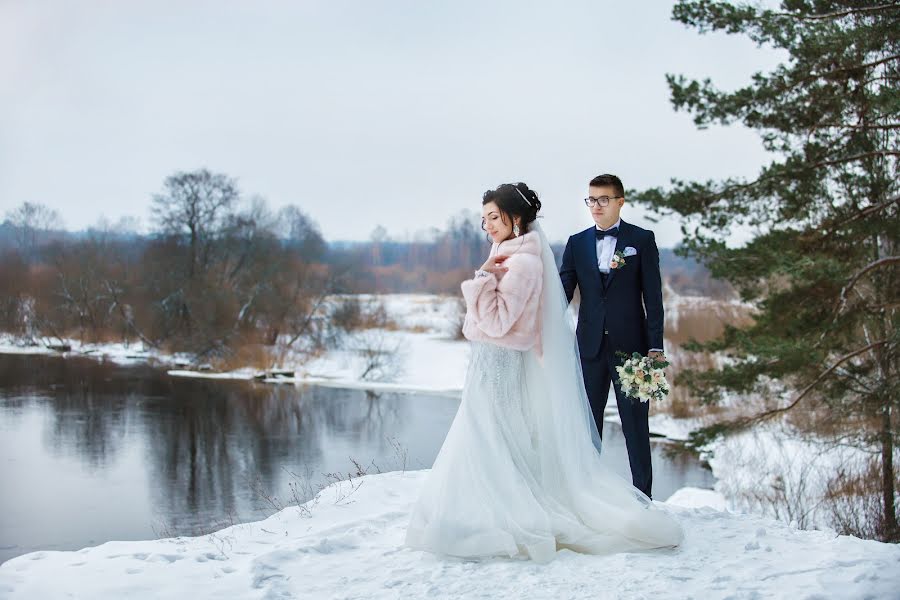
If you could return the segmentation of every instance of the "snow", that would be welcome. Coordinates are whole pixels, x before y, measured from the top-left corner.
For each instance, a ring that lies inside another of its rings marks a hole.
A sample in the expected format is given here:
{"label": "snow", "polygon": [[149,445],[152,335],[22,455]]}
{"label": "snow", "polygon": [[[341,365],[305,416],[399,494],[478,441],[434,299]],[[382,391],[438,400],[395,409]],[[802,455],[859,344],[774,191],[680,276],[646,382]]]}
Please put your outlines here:
{"label": "snow", "polygon": [[[203,598],[507,598],[622,598],[896,598],[900,585],[900,547],[817,531],[803,531],[764,517],[731,514],[708,508],[684,508],[670,502],[660,506],[675,513],[687,535],[682,547],[672,550],[602,556],[581,555],[564,549],[547,566],[516,559],[465,561],[411,550],[402,546],[410,510],[427,471],[379,474],[333,484],[304,507],[290,507],[263,521],[236,525],[206,536],[135,542],[112,542],[74,552],[38,552],[14,558],[0,566],[0,597],[10,600],[65,597],[98,599]],[[693,503],[694,492],[681,494]]]}
{"label": "snow", "polygon": [[[398,350],[393,360],[397,360],[396,373],[387,381],[367,381],[359,378],[359,374],[363,372],[365,359],[356,351],[351,349],[333,350],[299,367],[298,376],[292,380],[301,383],[325,383],[342,387],[360,387],[376,390],[398,390],[449,393],[460,393],[468,362],[468,342],[452,340],[439,333],[421,332],[368,330],[384,337],[386,347]],[[352,338],[347,344],[352,348],[355,344]]]}
{"label": "snow", "polygon": [[[161,352],[140,342],[128,344],[120,342],[114,343],[84,343],[74,338],[42,338],[35,340],[37,344],[6,334],[0,334],[0,354],[32,354],[68,356],[83,356],[112,361],[121,364],[132,364],[140,362],[157,361],[162,363],[175,365],[182,364],[187,365],[192,361],[188,355],[179,353],[173,354]],[[62,352],[51,347],[58,345],[68,345],[70,350]]]}
{"label": "snow", "polygon": [[219,373],[178,369],[168,370],[166,374],[176,377],[184,377],[206,379],[233,380],[248,380],[255,377],[257,370],[244,368],[232,371]]}
{"label": "snow", "polygon": [[[804,528],[828,527],[833,519],[826,499],[830,481],[840,473],[864,473],[868,464],[878,454],[847,445],[828,443],[824,440],[803,436],[781,420],[722,438],[709,446],[705,456],[717,480],[715,487],[728,501],[729,507],[735,510],[775,516]],[[900,461],[900,449],[896,449],[894,461]]]}
{"label": "snow", "polygon": [[8,336],[0,336],[0,353],[7,354],[55,354],[56,352],[41,346],[29,345],[24,345],[11,338]]}
{"label": "snow", "polygon": [[[262,379],[268,383],[291,384],[313,384],[344,388],[391,392],[422,392],[441,395],[460,395],[468,362],[469,346],[467,341],[453,339],[453,324],[458,308],[457,298],[424,294],[391,294],[377,296],[359,295],[360,303],[381,302],[397,327],[388,329],[368,329],[349,333],[338,348],[328,350],[319,356],[303,359],[290,353],[278,368],[295,372],[293,377],[279,376]],[[252,379],[260,374],[254,368],[218,373],[179,369],[168,371],[173,376],[219,379]],[[367,366],[366,349],[385,350],[391,355],[382,369],[375,372],[373,377],[362,378]]]}
{"label": "snow", "polygon": [[[468,362],[469,345],[465,340],[454,340],[453,326],[459,307],[457,297],[420,294],[390,294],[374,296],[365,295],[359,296],[360,302],[380,302],[397,327],[391,330],[373,329],[351,333],[339,349],[331,350],[298,366],[294,382],[323,384],[351,388],[363,388],[384,391],[416,391],[459,395]],[[393,353],[383,377],[362,378],[366,365],[366,358],[360,350],[366,348],[383,348]]]}
{"label": "snow", "polygon": [[[683,419],[675,418],[667,414],[659,412],[654,413],[657,406],[651,403],[648,422],[651,434],[662,436],[675,441],[687,441],[690,432],[701,426],[700,419]],[[618,412],[617,403],[611,386],[604,416],[604,420],[622,425]]]}
{"label": "snow", "polygon": [[699,508],[708,507],[717,511],[727,511],[727,501],[721,494],[713,490],[703,489],[691,487],[685,487],[678,490],[666,500],[666,504],[689,508]]}

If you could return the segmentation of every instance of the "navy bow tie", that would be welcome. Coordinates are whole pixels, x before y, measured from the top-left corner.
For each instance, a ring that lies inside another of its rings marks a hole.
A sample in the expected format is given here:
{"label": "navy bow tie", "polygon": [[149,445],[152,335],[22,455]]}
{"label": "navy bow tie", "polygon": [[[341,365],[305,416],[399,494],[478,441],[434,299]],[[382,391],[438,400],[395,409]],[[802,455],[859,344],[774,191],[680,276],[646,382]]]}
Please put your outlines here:
{"label": "navy bow tie", "polygon": [[604,231],[603,230],[595,229],[596,239],[600,240],[607,236],[617,237],[618,233],[618,227],[614,227]]}

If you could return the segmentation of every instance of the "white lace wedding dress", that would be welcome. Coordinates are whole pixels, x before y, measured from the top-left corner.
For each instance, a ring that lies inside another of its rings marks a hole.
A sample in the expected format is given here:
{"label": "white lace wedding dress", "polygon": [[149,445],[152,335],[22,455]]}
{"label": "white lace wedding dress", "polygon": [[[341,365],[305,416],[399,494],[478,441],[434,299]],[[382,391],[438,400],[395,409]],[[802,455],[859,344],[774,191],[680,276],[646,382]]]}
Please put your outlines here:
{"label": "white lace wedding dress", "polygon": [[460,408],[413,510],[405,542],[410,548],[467,558],[496,556],[527,557],[543,563],[553,559],[558,548],[598,554],[677,546],[682,540],[682,529],[672,515],[654,506],[647,496],[599,462],[599,440],[584,390],[573,327],[566,313],[566,303],[548,242],[539,227],[543,268],[540,312],[542,324],[543,352],[523,352],[488,343],[474,341]]}

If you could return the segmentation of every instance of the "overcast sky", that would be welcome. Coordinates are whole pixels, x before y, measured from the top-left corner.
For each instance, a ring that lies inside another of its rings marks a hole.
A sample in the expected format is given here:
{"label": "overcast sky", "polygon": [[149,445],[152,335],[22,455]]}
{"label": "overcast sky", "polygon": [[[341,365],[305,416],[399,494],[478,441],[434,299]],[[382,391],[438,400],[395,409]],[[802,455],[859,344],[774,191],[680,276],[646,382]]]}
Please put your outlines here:
{"label": "overcast sky", "polygon": [[[670,20],[672,3],[581,0],[566,2],[486,1],[198,1],[0,0],[0,216],[26,200],[57,208],[69,230],[87,227],[102,217],[138,216],[147,225],[150,199],[170,173],[204,167],[236,177],[244,193],[263,195],[273,207],[295,203],[317,221],[327,239],[366,239],[379,223],[398,239],[443,223],[463,209],[480,210],[481,193],[503,182],[524,180],[541,194],[545,227],[552,238],[560,240],[592,223],[582,200],[588,179],[603,172],[617,173],[630,189],[666,184],[672,177],[703,179],[754,174],[766,159],[756,134],[736,127],[696,131],[689,115],[671,109],[665,73],[711,78],[725,89],[744,84],[752,72],[770,69],[780,56],[739,37],[700,35]],[[678,222],[649,223],[638,209],[626,206],[624,218],[654,229],[663,247],[679,240]]]}

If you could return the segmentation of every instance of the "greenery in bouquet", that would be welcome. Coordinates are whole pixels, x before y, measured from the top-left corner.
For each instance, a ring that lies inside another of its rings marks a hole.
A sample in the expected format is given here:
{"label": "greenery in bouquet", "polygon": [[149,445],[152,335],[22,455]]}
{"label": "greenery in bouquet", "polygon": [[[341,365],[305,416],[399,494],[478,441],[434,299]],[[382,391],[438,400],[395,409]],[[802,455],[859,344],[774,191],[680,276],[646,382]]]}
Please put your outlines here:
{"label": "greenery in bouquet", "polygon": [[664,369],[670,364],[661,358],[651,358],[636,352],[629,357],[623,353],[618,354],[628,357],[623,364],[616,367],[622,389],[626,396],[644,402],[652,400],[661,401],[669,394],[669,384],[665,376]]}

